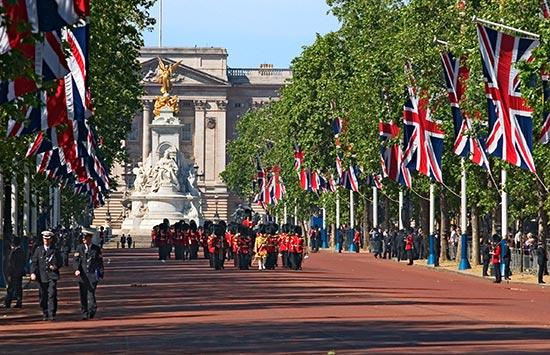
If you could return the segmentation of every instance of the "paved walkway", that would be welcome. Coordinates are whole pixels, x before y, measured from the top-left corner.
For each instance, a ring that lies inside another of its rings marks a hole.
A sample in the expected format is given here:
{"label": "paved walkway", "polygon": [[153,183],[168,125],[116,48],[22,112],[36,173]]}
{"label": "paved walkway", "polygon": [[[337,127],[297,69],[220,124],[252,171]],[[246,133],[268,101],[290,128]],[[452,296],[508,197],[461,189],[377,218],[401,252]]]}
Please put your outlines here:
{"label": "paved walkway", "polygon": [[98,290],[98,319],[80,322],[77,283],[68,270],[64,271],[59,290],[59,313],[56,322],[42,322],[35,287],[25,291],[24,309],[20,310],[0,310],[0,353],[30,353],[95,352],[134,353],[289,353],[324,354],[334,349],[337,354],[352,353],[463,353],[470,352],[517,353],[523,351],[550,352],[550,289],[528,284],[493,284],[489,281],[447,272],[438,272],[422,267],[411,267],[393,261],[376,260],[369,254],[312,254],[300,272],[282,270],[261,272],[254,270],[243,272],[230,267],[220,272],[209,270],[206,259],[183,263],[172,261],[163,264],[157,261],[154,251],[149,249],[106,250],[106,278]]}

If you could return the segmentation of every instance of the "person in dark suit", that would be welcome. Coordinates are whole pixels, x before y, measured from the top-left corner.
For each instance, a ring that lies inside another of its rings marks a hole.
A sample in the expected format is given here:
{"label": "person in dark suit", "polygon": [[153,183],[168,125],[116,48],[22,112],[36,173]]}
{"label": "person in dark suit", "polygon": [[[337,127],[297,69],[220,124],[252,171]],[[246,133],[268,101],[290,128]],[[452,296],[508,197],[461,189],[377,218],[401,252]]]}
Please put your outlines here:
{"label": "person in dark suit", "polygon": [[20,238],[14,238],[11,244],[11,248],[7,260],[6,276],[7,280],[7,292],[4,303],[5,308],[10,308],[13,300],[17,300],[14,308],[22,308],[22,298],[23,294],[22,289],[22,278],[25,273],[25,254],[21,246]]}
{"label": "person in dark suit", "polygon": [[538,269],[538,283],[540,284],[544,284],[543,277],[545,273],[545,269],[547,265],[548,260],[548,256],[545,248],[543,243],[539,242],[536,250]]}
{"label": "person in dark suit", "polygon": [[53,247],[52,242],[54,233],[49,231],[42,232],[43,245],[36,248],[32,257],[32,272],[30,277],[32,281],[38,281],[39,285],[39,293],[40,303],[43,313],[43,320],[54,321],[57,309],[57,282],[59,279],[59,269],[61,266],[61,258],[58,251]]}
{"label": "person in dark suit", "polygon": [[103,262],[101,250],[99,246],[92,244],[93,231],[84,228],[82,231],[83,235],[83,243],[77,246],[74,256],[73,265],[75,272],[75,276],[79,277],[79,286],[81,307],[82,319],[93,319],[96,313],[97,307],[95,294],[99,280],[103,278]]}

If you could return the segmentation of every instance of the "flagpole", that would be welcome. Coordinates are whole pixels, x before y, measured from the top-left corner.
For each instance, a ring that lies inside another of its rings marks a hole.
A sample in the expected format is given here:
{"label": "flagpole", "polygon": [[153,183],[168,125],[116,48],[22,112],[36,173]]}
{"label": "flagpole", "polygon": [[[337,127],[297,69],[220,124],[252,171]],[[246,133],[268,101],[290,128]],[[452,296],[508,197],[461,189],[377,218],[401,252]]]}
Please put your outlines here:
{"label": "flagpole", "polygon": [[539,39],[540,37],[538,34],[526,31],[509,26],[499,23],[479,18],[478,18],[474,15],[472,20],[474,23],[478,23],[492,26],[499,27],[522,34],[532,37],[535,39]]}
{"label": "flagpole", "polygon": [[458,267],[459,270],[471,269],[471,267],[468,256],[468,246],[467,239],[468,241],[467,226],[467,180],[465,162],[464,156],[461,160],[461,170],[462,168],[461,177],[461,234],[460,239],[461,245],[461,252],[460,261]]}
{"label": "flagpole", "polygon": [[284,216],[284,224],[287,224],[288,222],[287,206],[286,202],[285,201],[283,214]]}
{"label": "flagpole", "polygon": [[373,228],[378,228],[378,190],[376,186],[374,186],[372,187],[373,197],[373,202],[372,200],[373,206]]}
{"label": "flagpole", "polygon": [[[506,190],[507,178],[507,173],[506,169],[502,169],[501,172],[501,233],[502,238],[501,243],[501,261],[504,256],[505,250],[504,246],[506,245],[506,241],[508,232],[508,195]],[[501,269],[501,276],[505,277],[505,265],[502,261],[500,265]]]}
{"label": "flagpole", "polygon": [[338,235],[340,227],[340,205],[339,192],[337,188],[336,193],[336,225],[334,233],[335,241],[334,245],[335,245],[337,250],[340,250],[339,240]]}
{"label": "flagpole", "polygon": [[298,211],[297,200],[295,205],[294,212],[294,225],[297,226],[298,224]]}
{"label": "flagpole", "polygon": [[431,181],[429,191],[429,252],[427,264],[429,265],[436,266],[435,246],[434,244],[435,236],[434,238],[435,224],[435,183]]}
{"label": "flagpole", "polygon": [[322,248],[328,248],[327,234],[326,225],[326,207],[323,207],[322,210],[322,220],[323,218],[322,225],[322,237],[323,235],[322,242]]}
{"label": "flagpole", "polygon": [[162,48],[162,41],[163,23],[163,0],[159,0],[159,48]]}
{"label": "flagpole", "polygon": [[399,212],[398,210],[399,217],[398,226],[399,230],[403,230],[404,228],[403,214],[404,198],[404,193],[403,188],[400,188],[399,191]]}
{"label": "flagpole", "polygon": [[[349,198],[350,200],[350,222],[349,231],[351,231],[347,233],[353,233],[352,231],[353,231],[355,223],[354,216],[354,194],[353,190],[350,190]],[[352,252],[355,252],[355,244],[352,242],[350,242],[349,250]]]}
{"label": "flagpole", "polygon": [[11,188],[11,212],[12,234],[14,236],[19,236],[19,228],[18,230],[19,222],[18,205],[19,201],[18,196],[18,188],[17,177],[14,173],[12,177]]}

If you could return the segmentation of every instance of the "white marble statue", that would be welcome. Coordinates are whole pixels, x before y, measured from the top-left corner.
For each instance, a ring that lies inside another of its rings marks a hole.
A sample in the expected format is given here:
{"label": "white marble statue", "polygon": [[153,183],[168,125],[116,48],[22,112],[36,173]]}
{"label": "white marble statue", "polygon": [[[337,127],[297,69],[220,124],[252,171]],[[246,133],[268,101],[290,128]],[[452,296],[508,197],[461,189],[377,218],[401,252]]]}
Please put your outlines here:
{"label": "white marble statue", "polygon": [[134,191],[137,192],[145,192],[146,190],[148,175],[145,168],[141,162],[139,162],[137,166],[133,169],[133,173],[134,173],[136,177],[134,183]]}
{"label": "white marble statue", "polygon": [[180,184],[178,178],[179,167],[175,160],[170,156],[170,152],[168,150],[164,152],[164,156],[160,159],[152,170],[150,175],[151,187],[151,192],[158,192],[161,186],[169,186],[173,187],[175,191],[180,191]]}

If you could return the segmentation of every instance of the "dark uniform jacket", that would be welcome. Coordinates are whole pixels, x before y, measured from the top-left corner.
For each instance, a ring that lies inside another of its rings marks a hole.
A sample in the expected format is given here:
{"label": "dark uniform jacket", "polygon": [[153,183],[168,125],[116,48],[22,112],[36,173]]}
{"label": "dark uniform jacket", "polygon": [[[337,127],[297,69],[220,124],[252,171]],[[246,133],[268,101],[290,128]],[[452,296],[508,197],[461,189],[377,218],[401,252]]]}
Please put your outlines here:
{"label": "dark uniform jacket", "polygon": [[15,278],[23,276],[25,273],[24,269],[25,267],[25,256],[22,247],[19,246],[14,249],[10,250],[7,261],[7,265],[6,274],[9,277]]}
{"label": "dark uniform jacket", "polygon": [[547,252],[546,251],[544,247],[545,246],[538,246],[537,250],[536,248],[537,261],[538,265],[544,265],[548,260]]}
{"label": "dark uniform jacket", "polygon": [[47,252],[42,244],[35,249],[32,259],[32,273],[36,274],[39,281],[44,283],[53,280],[59,280],[59,269],[61,266],[61,259],[57,250],[52,246],[49,247]]}
{"label": "dark uniform jacket", "polygon": [[74,269],[80,271],[80,280],[84,282],[88,281],[93,283],[99,281],[99,279],[103,277],[103,260],[100,247],[93,244],[90,245],[86,254],[86,244],[79,244],[75,251],[73,265]]}

